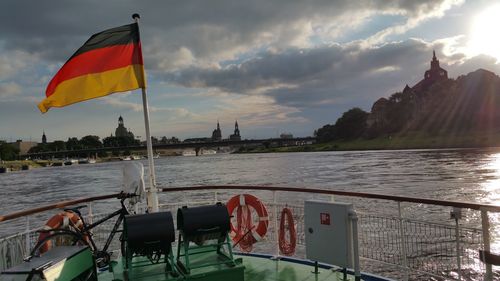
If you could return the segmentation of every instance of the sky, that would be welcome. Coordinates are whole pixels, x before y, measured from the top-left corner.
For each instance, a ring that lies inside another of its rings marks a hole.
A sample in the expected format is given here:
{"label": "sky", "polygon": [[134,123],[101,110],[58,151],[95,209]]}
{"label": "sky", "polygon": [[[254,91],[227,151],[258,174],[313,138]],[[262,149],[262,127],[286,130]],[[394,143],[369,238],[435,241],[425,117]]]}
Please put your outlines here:
{"label": "sky", "polygon": [[40,113],[36,105],[45,98],[45,88],[50,80],[69,57],[93,34],[109,28],[131,23],[133,13],[141,14],[140,29],[147,76],[152,136],[185,138],[210,136],[219,120],[224,138],[233,133],[235,119],[239,123],[242,139],[278,137],[284,131],[298,137],[313,135],[315,129],[334,122],[346,111],[356,106],[368,112],[376,100],[402,90],[406,84],[412,86],[422,79],[432,57],[433,49],[451,79],[481,68],[500,74],[500,1],[430,0],[320,0],[316,1],[264,0],[241,1],[229,0],[138,1],[116,0],[104,1],[2,0],[0,7],[0,140],[13,141],[18,139],[40,141],[44,130],[49,141],[94,135],[104,138],[114,133],[120,115],[124,117],[125,126],[143,140],[145,133],[140,90],[116,94]]}

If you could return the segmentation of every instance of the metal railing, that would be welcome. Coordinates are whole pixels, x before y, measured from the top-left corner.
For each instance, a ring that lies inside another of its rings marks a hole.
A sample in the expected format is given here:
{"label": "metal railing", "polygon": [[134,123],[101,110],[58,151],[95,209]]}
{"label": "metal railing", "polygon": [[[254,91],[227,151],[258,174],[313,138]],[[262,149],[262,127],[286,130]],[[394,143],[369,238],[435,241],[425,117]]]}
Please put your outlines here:
{"label": "metal railing", "polygon": [[[160,206],[161,210],[170,210],[175,214],[178,207],[211,204],[218,201],[225,202],[234,195],[242,193],[257,193],[269,210],[269,228],[265,239],[255,245],[254,251],[280,256],[278,241],[279,212],[285,207],[292,209],[297,232],[297,247],[294,257],[305,258],[305,241],[303,200],[309,198],[328,200],[349,201],[353,201],[358,214],[359,242],[362,270],[398,279],[412,280],[433,278],[437,279],[470,280],[490,280],[500,277],[499,272],[493,272],[491,265],[482,263],[479,258],[479,249],[490,250],[489,212],[500,212],[500,206],[491,205],[384,195],[315,189],[303,189],[282,187],[226,186],[211,186],[207,187],[164,188],[162,193],[168,195]],[[0,222],[17,219],[25,220],[26,226],[22,233],[0,239],[0,269],[4,269],[22,261],[22,258],[36,242],[37,234],[33,231],[42,225],[31,223],[29,218],[42,212],[48,216],[48,211],[66,206],[112,198],[114,194],[103,196],[69,201],[5,216],[0,216]],[[405,214],[404,208],[412,204],[425,204],[442,207],[443,212],[450,212],[450,207],[474,210],[475,215],[466,218],[477,217],[478,221],[470,227],[470,223],[463,223],[458,217],[447,221],[433,221],[417,219]],[[366,209],[360,198],[394,206],[389,213],[376,213]],[[98,242],[105,239],[113,221],[103,224],[94,230],[94,236]],[[92,206],[88,213],[88,219],[98,219],[101,215],[92,214]],[[292,195],[292,192],[305,194],[301,196]],[[118,241],[115,241],[115,248],[119,249]],[[474,226],[481,225],[482,229]]]}

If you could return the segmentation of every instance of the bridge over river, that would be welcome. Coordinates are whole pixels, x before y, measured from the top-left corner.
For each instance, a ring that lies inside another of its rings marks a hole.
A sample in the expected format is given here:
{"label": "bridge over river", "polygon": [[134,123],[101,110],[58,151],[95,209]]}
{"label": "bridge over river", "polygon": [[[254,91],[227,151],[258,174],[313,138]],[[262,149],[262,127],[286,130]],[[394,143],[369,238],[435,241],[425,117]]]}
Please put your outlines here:
{"label": "bridge over river", "polygon": [[[285,146],[294,146],[313,143],[317,142],[315,137],[304,137],[302,138],[291,138],[287,139],[279,138],[242,140],[238,141],[227,140],[206,142],[187,142],[167,144],[154,144],[152,149],[194,149],[198,157],[200,151],[205,148],[224,147],[240,147],[254,145],[259,145],[280,147]],[[22,158],[50,158],[54,157],[59,158],[63,158],[72,155],[83,155],[85,154],[90,155],[101,152],[126,151],[146,151],[146,145],[139,145],[137,146],[105,147],[76,150],[67,150],[32,153],[21,155]]]}

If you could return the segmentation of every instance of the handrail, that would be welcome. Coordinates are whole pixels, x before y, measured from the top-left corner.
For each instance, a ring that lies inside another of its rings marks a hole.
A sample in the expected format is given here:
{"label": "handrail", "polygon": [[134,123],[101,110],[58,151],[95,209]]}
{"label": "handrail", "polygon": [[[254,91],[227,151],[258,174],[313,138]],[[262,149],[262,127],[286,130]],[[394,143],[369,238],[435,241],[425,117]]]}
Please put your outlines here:
{"label": "handrail", "polygon": [[452,207],[465,208],[476,210],[484,210],[492,212],[500,212],[500,205],[484,204],[471,202],[451,201],[440,200],[425,198],[421,198],[402,196],[378,194],[372,193],[331,190],[311,188],[282,187],[270,186],[248,186],[226,185],[219,186],[215,185],[216,186],[205,186],[183,187],[160,188],[161,193],[162,192],[193,191],[204,190],[218,190],[222,189],[237,190],[248,190],[271,191],[280,191],[304,193],[314,193],[321,194],[345,196],[389,200],[401,202],[421,203],[424,204],[436,205]]}
{"label": "handrail", "polygon": [[[493,212],[500,212],[500,205],[483,204],[470,202],[450,201],[432,199],[380,194],[360,192],[356,192],[310,188],[282,187],[271,186],[221,185],[215,185],[213,186],[172,187],[158,189],[162,192],[197,191],[202,190],[219,190],[223,189],[230,190],[248,190],[271,191],[281,191],[303,193],[313,193],[331,195],[345,196],[376,199],[390,200],[400,202],[406,202],[427,204],[451,207],[466,208],[476,210],[483,210]],[[21,217],[38,213],[49,210],[61,208],[81,203],[103,200],[118,197],[121,193],[115,193],[106,195],[82,198],[64,201],[48,205],[0,216],[0,222],[6,221]]]}
{"label": "handrail", "polygon": [[76,204],[89,202],[114,198],[118,197],[121,193],[116,193],[112,194],[82,198],[71,200],[64,201],[56,203],[35,208],[25,210],[5,215],[0,216],[0,222],[11,220],[17,218],[34,214],[49,210],[62,208],[68,206],[74,205]]}

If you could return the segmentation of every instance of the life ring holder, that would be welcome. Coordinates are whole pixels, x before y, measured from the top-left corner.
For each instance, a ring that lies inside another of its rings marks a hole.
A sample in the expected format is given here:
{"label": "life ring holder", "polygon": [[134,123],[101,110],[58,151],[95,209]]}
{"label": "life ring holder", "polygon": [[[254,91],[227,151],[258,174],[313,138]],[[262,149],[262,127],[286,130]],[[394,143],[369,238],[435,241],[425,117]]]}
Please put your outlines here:
{"label": "life ring holder", "polygon": [[[238,243],[243,238],[247,235],[251,235],[250,243],[253,244],[263,239],[267,233],[269,220],[268,213],[266,208],[264,204],[256,197],[250,194],[242,194],[234,196],[228,201],[227,206],[228,212],[231,217],[233,213],[236,209],[241,209],[242,207],[247,205],[253,208],[259,217],[259,222],[257,226],[252,225],[254,224],[249,225],[249,229],[248,233],[242,233],[241,226],[236,226],[231,222],[230,226],[231,230],[230,235],[234,243]],[[241,215],[243,212],[239,211],[237,215]],[[241,221],[241,218],[238,220]]]}

